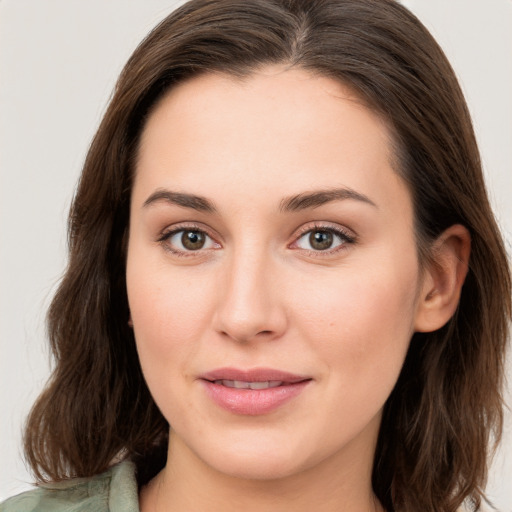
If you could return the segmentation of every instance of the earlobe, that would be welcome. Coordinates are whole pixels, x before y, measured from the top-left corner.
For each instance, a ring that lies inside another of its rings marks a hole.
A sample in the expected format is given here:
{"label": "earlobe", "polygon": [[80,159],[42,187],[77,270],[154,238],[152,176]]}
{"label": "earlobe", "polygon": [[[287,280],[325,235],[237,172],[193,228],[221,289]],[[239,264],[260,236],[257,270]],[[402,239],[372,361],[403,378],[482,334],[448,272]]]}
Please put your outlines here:
{"label": "earlobe", "polygon": [[425,272],[418,301],[415,323],[415,332],[432,332],[444,326],[454,314],[458,305],[461,291],[468,269],[471,246],[471,239],[468,229],[461,225],[453,225],[442,233],[434,243],[431,252],[431,257]]}

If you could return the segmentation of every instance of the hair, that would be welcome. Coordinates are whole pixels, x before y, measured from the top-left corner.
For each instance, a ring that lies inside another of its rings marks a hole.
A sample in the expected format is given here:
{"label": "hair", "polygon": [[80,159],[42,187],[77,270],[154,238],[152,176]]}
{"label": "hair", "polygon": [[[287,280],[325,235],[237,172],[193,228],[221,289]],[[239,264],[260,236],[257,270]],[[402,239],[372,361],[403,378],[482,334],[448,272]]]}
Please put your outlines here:
{"label": "hair", "polygon": [[477,511],[484,495],[489,453],[499,440],[502,428],[504,361],[511,310],[511,279],[504,246],[488,201],[479,154],[468,109],[454,73],[440,47],[416,17],[394,0],[191,0],[162,21],[137,48],[122,71],[109,106],[90,147],[69,217],[69,265],[48,312],[48,332],[55,365],[50,381],[31,411],[25,430],[25,453],[38,481],[93,475],[105,470],[117,460],[129,458],[137,463],[139,483],[144,484],[165,465],[169,426],[150,395],[139,364],[133,333],[127,324],[129,316],[125,278],[126,243],[129,224],[129,204],[139,139],[146,120],[157,102],[173,85],[206,73],[221,73],[243,78],[268,64],[282,64],[340,81],[353,89],[391,127],[396,170],[409,186],[413,201],[419,260],[427,263],[432,242],[448,227],[459,222],[470,231],[472,244],[469,268],[456,313],[444,327],[432,333],[414,333],[401,375],[385,406],[375,455],[372,479],[374,493],[388,511],[455,511],[465,500]]}

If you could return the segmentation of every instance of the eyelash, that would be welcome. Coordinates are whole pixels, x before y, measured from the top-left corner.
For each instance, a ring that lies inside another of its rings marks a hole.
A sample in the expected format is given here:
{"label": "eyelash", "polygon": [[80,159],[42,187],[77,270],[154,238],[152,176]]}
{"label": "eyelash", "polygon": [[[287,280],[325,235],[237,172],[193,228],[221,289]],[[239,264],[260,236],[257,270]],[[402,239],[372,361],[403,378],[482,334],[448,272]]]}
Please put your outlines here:
{"label": "eyelash", "polygon": [[356,243],[357,239],[356,235],[349,231],[338,226],[327,225],[327,224],[316,223],[312,226],[306,226],[300,230],[297,236],[290,246],[296,245],[305,235],[316,232],[320,232],[329,233],[340,239],[340,244],[331,249],[321,250],[312,250],[303,249],[307,254],[316,257],[327,257],[347,249],[347,245],[351,245]]}
{"label": "eyelash", "polygon": [[[315,223],[313,226],[306,226],[300,230],[294,240],[288,247],[292,247],[298,243],[304,236],[313,232],[319,232],[330,233],[339,239],[340,243],[332,249],[321,250],[307,249],[301,249],[306,253],[315,257],[320,257],[329,256],[343,250],[347,249],[346,245],[351,245],[357,243],[357,238],[353,233],[339,227]],[[192,231],[200,233],[214,241],[214,237],[209,234],[207,230],[200,226],[191,224],[179,225],[168,231],[164,231],[157,240],[163,247],[167,251],[178,257],[194,257],[200,254],[204,249],[192,250],[188,250],[175,249],[168,243],[171,238],[177,234],[183,232]],[[212,250],[210,248],[205,250]]]}
{"label": "eyelash", "polygon": [[175,235],[182,232],[197,232],[202,234],[213,240],[215,239],[201,226],[193,224],[187,224],[185,225],[179,225],[170,230],[165,230],[157,240],[163,247],[167,251],[178,257],[193,257],[198,255],[201,251],[201,249],[194,251],[191,250],[187,251],[173,248],[168,242]]}

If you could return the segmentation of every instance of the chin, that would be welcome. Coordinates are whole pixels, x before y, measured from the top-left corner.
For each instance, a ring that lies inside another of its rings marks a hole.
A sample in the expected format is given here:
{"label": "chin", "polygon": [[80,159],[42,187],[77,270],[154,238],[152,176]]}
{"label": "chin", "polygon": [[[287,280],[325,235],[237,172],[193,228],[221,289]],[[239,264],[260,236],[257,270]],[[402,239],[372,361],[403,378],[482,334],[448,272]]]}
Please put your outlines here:
{"label": "chin", "polygon": [[236,478],[247,480],[276,480],[286,478],[303,470],[302,465],[299,461],[291,460],[290,457],[284,457],[275,456],[271,457],[261,454],[228,454],[224,452],[222,459],[213,461],[211,465],[214,469],[223,474]]}
{"label": "chin", "polygon": [[266,435],[260,432],[258,438],[248,443],[248,436],[242,436],[238,439],[234,436],[218,439],[215,445],[197,447],[196,454],[206,465],[223,474],[237,478],[251,480],[275,480],[285,478],[298,473],[312,466],[317,462],[311,459],[318,457],[318,453],[309,455],[305,447],[313,443],[303,443],[291,442],[279,437],[275,438],[271,435]]}

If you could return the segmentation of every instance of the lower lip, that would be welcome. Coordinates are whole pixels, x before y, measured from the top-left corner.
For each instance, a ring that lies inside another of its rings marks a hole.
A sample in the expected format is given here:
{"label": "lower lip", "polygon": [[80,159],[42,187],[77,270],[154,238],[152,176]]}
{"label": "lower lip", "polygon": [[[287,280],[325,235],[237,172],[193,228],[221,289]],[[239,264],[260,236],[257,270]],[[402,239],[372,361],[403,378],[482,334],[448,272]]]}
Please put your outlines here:
{"label": "lower lip", "polygon": [[206,391],[209,397],[219,406],[235,414],[254,416],[269,413],[273,411],[300,394],[311,381],[309,380],[291,384],[283,385],[277,387],[257,390],[232,388],[228,387],[208,381],[203,380]]}

